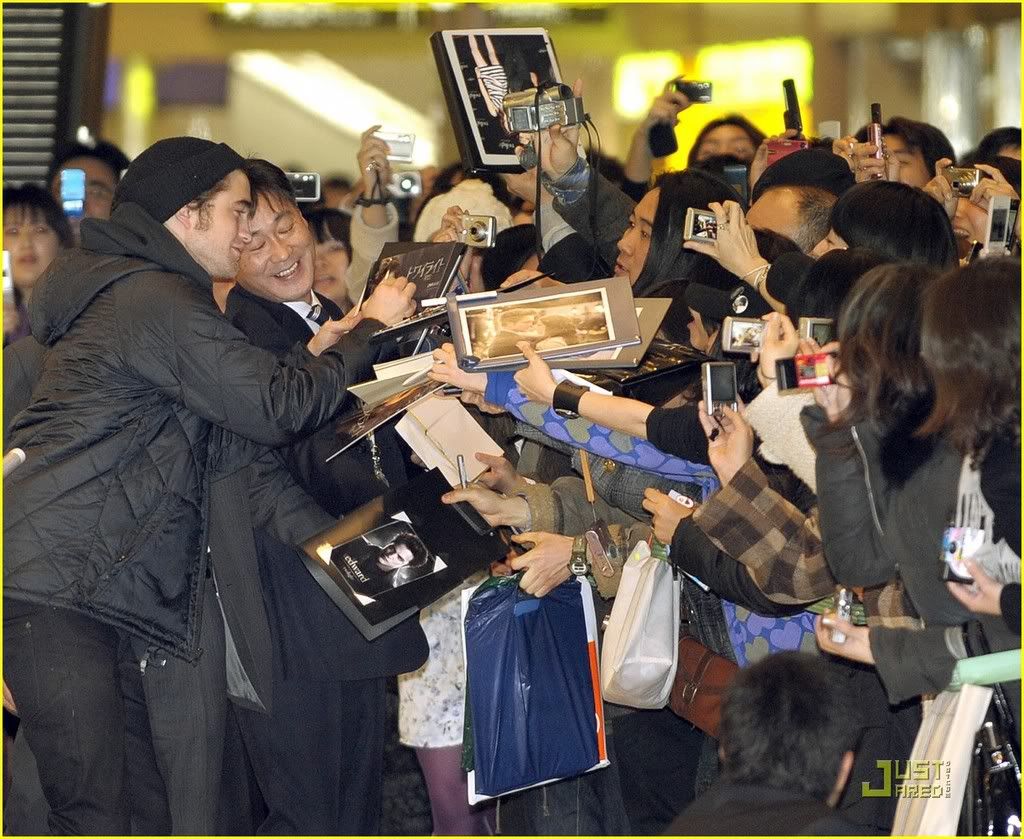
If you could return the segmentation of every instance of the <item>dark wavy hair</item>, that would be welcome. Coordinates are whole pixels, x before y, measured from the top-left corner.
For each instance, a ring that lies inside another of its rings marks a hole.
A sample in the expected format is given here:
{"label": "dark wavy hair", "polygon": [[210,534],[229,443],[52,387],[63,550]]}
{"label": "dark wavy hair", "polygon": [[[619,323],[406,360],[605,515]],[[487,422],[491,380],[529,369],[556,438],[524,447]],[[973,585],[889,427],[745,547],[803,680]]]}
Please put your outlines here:
{"label": "dark wavy hair", "polygon": [[850,424],[871,419],[893,424],[931,398],[932,387],[930,375],[921,355],[922,296],[940,273],[930,266],[906,263],[880,265],[863,274],[846,297],[838,317],[837,336],[841,346],[838,355],[839,368],[848,380],[851,398],[842,420]]}
{"label": "dark wavy hair", "polygon": [[731,125],[739,128],[747,134],[751,141],[756,153],[757,149],[767,136],[762,132],[747,119],[740,114],[731,114],[711,121],[701,129],[688,154],[687,163],[691,167],[697,164],[697,153],[705,137],[712,131],[725,125]]}
{"label": "dark wavy hair", "polygon": [[[682,236],[686,213],[689,208],[706,209],[711,202],[735,201],[745,207],[743,200],[734,189],[712,174],[695,168],[663,174],[655,182],[652,189],[660,189],[658,205],[653,219],[649,252],[643,269],[634,286],[634,296],[649,296],[652,290],[668,281],[697,279],[697,276],[718,275],[724,270],[710,257],[682,249]],[[704,278],[701,282],[718,285],[727,283],[730,276],[726,271],[721,283],[713,283]],[[683,253],[682,270],[677,263]]]}
{"label": "dark wavy hair", "polygon": [[957,262],[957,248],[951,223],[940,203],[923,191],[899,182],[872,181],[859,184],[845,192],[834,205],[830,218],[830,227],[851,247],[869,248],[893,260],[924,263],[942,268],[955,266]]}
{"label": "dark wavy hair", "polygon": [[420,568],[427,565],[430,555],[428,550],[425,545],[417,536],[410,534],[398,534],[387,547],[393,547],[404,546],[412,553],[412,560],[404,567],[413,568]]}
{"label": "dark wavy hair", "polygon": [[942,433],[958,451],[980,463],[996,436],[1008,436],[1019,443],[1021,415],[1020,309],[1021,305],[1020,261],[1009,258],[989,258],[943,274],[924,291],[922,310],[921,354],[934,380],[935,399],[931,412],[916,432],[919,437]]}
{"label": "dark wavy hair", "polygon": [[860,277],[873,268],[890,261],[882,255],[865,248],[849,248],[830,251],[814,262],[799,281],[791,296],[787,300],[787,312],[795,324],[800,317],[827,318],[836,319],[844,301]]}

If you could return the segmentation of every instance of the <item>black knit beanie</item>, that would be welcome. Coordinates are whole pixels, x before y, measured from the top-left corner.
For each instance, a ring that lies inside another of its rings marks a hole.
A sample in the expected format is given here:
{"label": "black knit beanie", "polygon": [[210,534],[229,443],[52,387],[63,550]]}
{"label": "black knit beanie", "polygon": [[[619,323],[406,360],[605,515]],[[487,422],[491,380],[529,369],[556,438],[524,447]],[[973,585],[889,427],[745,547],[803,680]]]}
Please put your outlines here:
{"label": "black knit beanie", "polygon": [[164,222],[180,209],[214,186],[233,170],[243,168],[243,158],[227,145],[192,137],[175,137],[158,141],[133,160],[116,188],[113,203],[114,209],[122,202],[132,202],[142,207],[157,221]]}
{"label": "black knit beanie", "polygon": [[845,160],[826,149],[807,149],[792,153],[767,168],[753,187],[750,203],[758,200],[761,195],[770,188],[784,186],[809,186],[818,187],[839,196],[855,185],[854,174]]}

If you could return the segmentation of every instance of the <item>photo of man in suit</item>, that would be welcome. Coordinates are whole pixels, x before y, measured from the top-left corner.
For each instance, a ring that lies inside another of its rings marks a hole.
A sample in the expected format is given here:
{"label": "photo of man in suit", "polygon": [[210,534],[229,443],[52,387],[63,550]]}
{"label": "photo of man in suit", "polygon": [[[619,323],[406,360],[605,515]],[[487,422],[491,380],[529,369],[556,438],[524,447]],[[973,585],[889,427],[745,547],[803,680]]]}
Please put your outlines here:
{"label": "photo of man in suit", "polygon": [[373,530],[348,543],[335,548],[332,554],[332,562],[339,567],[352,589],[359,594],[375,598],[389,591],[443,569],[445,564],[432,554],[417,534],[405,522],[393,522]]}

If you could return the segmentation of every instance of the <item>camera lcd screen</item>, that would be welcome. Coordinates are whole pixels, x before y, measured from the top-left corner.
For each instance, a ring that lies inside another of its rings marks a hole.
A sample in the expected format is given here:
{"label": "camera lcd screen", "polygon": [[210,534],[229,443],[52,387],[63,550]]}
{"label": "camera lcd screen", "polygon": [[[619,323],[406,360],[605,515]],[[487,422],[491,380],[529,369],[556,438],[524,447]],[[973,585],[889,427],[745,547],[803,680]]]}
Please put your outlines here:
{"label": "camera lcd screen", "polygon": [[60,175],[60,186],[62,207],[64,214],[70,218],[80,218],[84,213],[84,203],[86,195],[86,172],[82,169],[73,168],[63,170]]}
{"label": "camera lcd screen", "polygon": [[1008,211],[1004,209],[997,209],[992,211],[992,217],[989,242],[1003,242],[1006,237],[1006,224]]}
{"label": "camera lcd screen", "polygon": [[736,401],[736,391],[735,368],[732,364],[712,364],[709,369],[709,373],[711,389],[710,398],[714,402],[730,403]]}
{"label": "camera lcd screen", "polygon": [[730,350],[735,351],[757,351],[760,347],[765,324],[762,320],[753,322],[737,319],[730,323]]}
{"label": "camera lcd screen", "polygon": [[834,333],[834,325],[830,321],[829,323],[813,323],[811,327],[811,337],[820,347],[832,341]]}
{"label": "camera lcd screen", "polygon": [[694,240],[712,241],[717,240],[717,218],[713,213],[695,212],[693,225],[692,236]]}

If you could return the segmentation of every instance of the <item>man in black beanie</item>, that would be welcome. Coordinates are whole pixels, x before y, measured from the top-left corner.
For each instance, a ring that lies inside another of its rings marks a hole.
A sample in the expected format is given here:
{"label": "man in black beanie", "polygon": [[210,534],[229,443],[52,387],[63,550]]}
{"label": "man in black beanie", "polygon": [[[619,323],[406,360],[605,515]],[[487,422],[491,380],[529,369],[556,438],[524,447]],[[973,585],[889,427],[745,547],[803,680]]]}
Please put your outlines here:
{"label": "man in black beanie", "polygon": [[[228,146],[188,137],[157,142],[133,162],[116,190],[111,219],[82,222],[82,248],[61,253],[38,283],[32,302],[33,337],[45,347],[31,402],[11,423],[8,444],[25,450],[27,461],[6,480],[4,531],[4,677],[21,715],[21,729],[38,762],[52,833],[123,834],[167,821],[175,833],[213,832],[225,712],[223,623],[210,581],[210,485],[244,471],[253,477],[248,489],[266,526],[291,544],[332,522],[323,512],[305,510],[308,498],[290,479],[272,448],[321,426],[343,406],[348,385],[363,379],[372,359],[365,336],[412,313],[412,287],[401,278],[364,304],[363,321],[347,336],[341,322],[328,321],[308,343],[282,360],[251,345],[221,314],[213,301],[211,275],[233,276],[249,237],[250,190],[240,157]],[[151,699],[165,692],[161,710],[178,708],[173,724],[152,718]],[[177,812],[166,812],[174,783]],[[183,726],[174,736],[161,736],[176,724]]]}

